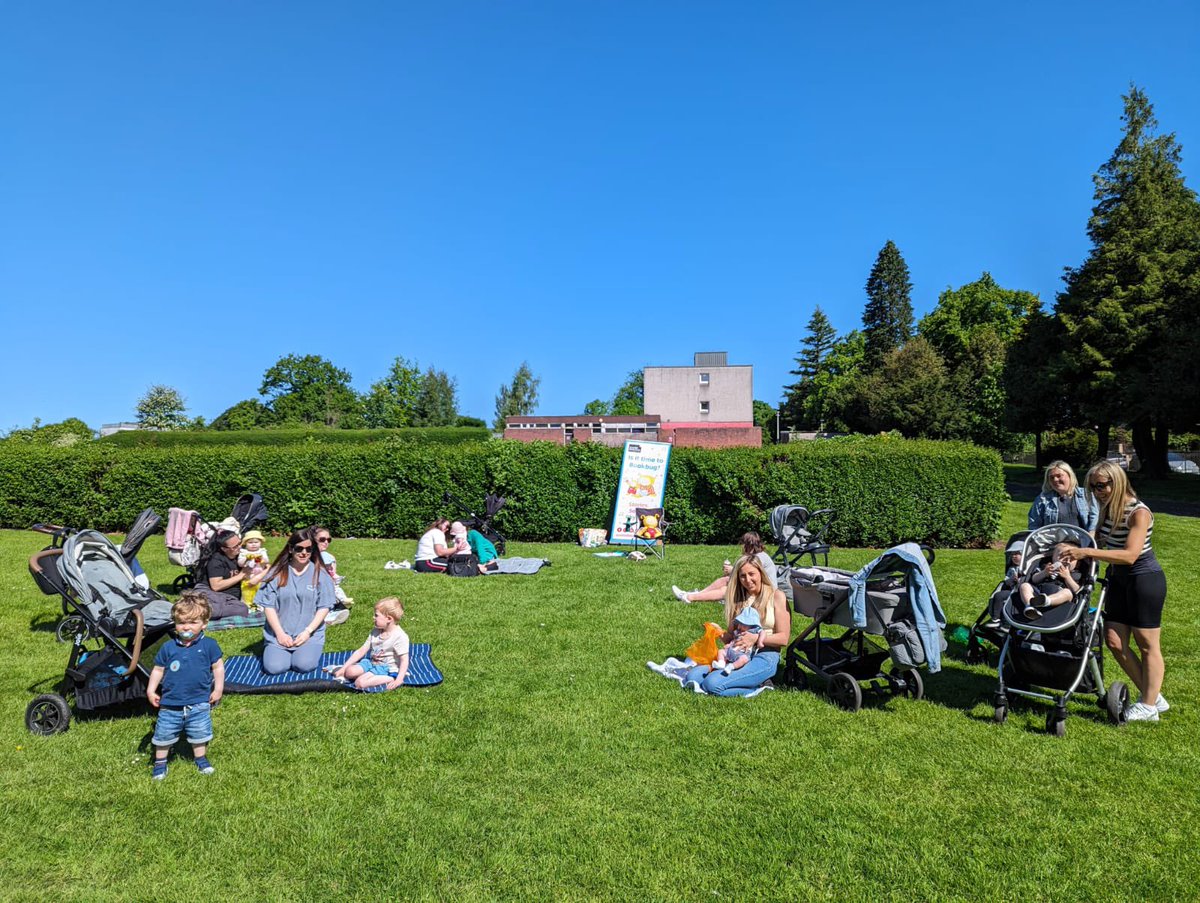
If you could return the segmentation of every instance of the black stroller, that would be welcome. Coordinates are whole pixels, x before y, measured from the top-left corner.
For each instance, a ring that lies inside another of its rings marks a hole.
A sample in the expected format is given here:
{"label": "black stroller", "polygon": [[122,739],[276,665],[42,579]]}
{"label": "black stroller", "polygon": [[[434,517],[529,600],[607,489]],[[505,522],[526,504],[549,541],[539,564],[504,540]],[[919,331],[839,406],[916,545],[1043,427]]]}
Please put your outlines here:
{"label": "black stroller", "polygon": [[175,594],[193,588],[204,578],[199,569],[208,543],[220,529],[232,529],[241,534],[267,521],[269,515],[261,494],[247,493],[238,498],[229,517],[220,522],[204,522],[197,512],[171,508],[171,520],[167,532],[168,559],[173,563],[187,568],[186,573],[177,576],[171,585]]}
{"label": "black stroller", "polygon": [[[40,694],[26,706],[26,728],[35,734],[50,735],[66,730],[71,716],[71,699],[76,710],[87,711],[144,698],[150,671],[139,663],[143,653],[172,629],[171,603],[156,592],[137,583],[123,553],[104,535],[91,529],[72,533],[65,531],[57,544],[32,555],[29,564],[30,573],[44,594],[61,597],[65,617],[56,630],[59,641],[71,643],[71,651],[59,692]],[[125,549],[131,558],[136,548]]]}
{"label": "black stroller", "polygon": [[969,630],[966,651],[967,664],[983,664],[989,659],[989,649],[985,642],[998,651],[1008,637],[1009,629],[1002,616],[1003,606],[1016,590],[1016,578],[1020,567],[1012,563],[1013,555],[1021,553],[1030,531],[1020,531],[1011,536],[1005,546],[1005,576],[993,591],[987,604]]}
{"label": "black stroller", "polygon": [[[931,615],[935,623],[924,625],[935,633],[939,656],[944,644],[942,633],[945,622],[927,566],[935,558],[932,549],[910,543],[890,549],[857,573],[833,568],[795,568],[792,573],[794,611],[814,620],[785,650],[785,681],[790,687],[803,688],[808,684],[807,670],[822,679],[832,702],[851,712],[860,710],[865,693],[888,698],[903,694],[919,700],[924,694],[923,683],[918,667],[928,661],[931,653],[919,625]],[[862,582],[865,624],[855,626],[852,582]],[[931,610],[918,615],[917,592],[926,592],[932,601]],[[840,628],[834,636],[823,635],[823,628]],[[890,660],[890,670],[882,670]],[[923,557],[925,568],[917,562]]]}
{"label": "black stroller", "polygon": [[492,522],[505,504],[505,498],[490,492],[485,498],[484,516],[479,516],[464,503],[447,490],[443,496],[443,504],[453,503],[465,515],[460,518],[467,530],[476,530],[494,545],[498,555],[504,556],[506,550],[506,538],[496,530]]}
{"label": "black stroller", "polygon": [[[1001,648],[998,670],[999,684],[994,699],[994,721],[1004,723],[1009,712],[1010,694],[1056,703],[1046,717],[1046,730],[1054,736],[1064,737],[1067,704],[1078,691],[1096,695],[1097,702],[1113,724],[1124,724],[1129,694],[1125,683],[1118,681],[1105,688],[1103,676],[1102,613],[1105,581],[1098,579],[1096,562],[1090,558],[1081,563],[1079,589],[1068,603],[1027,613],[1017,594],[1011,594],[1000,612],[1009,632]],[[1025,538],[1020,572],[1025,576],[1044,565],[1056,544],[1067,541],[1086,548],[1095,546],[1090,534],[1076,526],[1060,524],[1038,528]],[[1102,587],[1100,599],[1093,607],[1090,598],[1097,581]]]}

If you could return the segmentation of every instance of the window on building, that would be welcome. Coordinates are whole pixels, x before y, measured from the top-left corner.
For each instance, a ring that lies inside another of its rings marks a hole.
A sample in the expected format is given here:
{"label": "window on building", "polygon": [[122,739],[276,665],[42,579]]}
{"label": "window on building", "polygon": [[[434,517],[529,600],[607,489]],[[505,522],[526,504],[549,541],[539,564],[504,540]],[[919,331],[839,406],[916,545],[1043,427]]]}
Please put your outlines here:
{"label": "window on building", "polygon": [[710,410],[710,405],[709,401],[699,401],[699,409],[701,414],[708,414]]}
{"label": "window on building", "polygon": [[699,375],[699,381],[700,385],[709,385],[710,381],[710,374],[707,372],[701,372]]}

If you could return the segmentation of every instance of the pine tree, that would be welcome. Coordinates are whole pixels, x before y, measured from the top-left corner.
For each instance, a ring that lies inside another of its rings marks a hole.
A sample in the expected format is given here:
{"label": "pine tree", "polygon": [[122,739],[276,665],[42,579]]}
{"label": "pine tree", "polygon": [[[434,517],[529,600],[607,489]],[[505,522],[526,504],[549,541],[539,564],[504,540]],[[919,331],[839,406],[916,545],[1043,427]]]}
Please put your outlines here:
{"label": "pine tree", "polygon": [[1092,247],[1085,262],[1065,274],[1066,289],[1059,295],[1056,309],[1065,330],[1066,376],[1074,386],[1088,418],[1100,424],[1100,454],[1106,453],[1109,425],[1124,421],[1132,427],[1133,439],[1143,466],[1155,475],[1165,475],[1168,431],[1194,418],[1198,405],[1194,367],[1200,338],[1180,325],[1194,320],[1200,285],[1200,205],[1180,172],[1182,153],[1174,134],[1158,135],[1152,104],[1142,90],[1134,86],[1124,98],[1123,136],[1112,155],[1093,178],[1095,205],[1087,226]]}
{"label": "pine tree", "polygon": [[821,404],[816,381],[822,370],[823,362],[837,341],[837,334],[821,308],[817,306],[809,320],[799,353],[794,359],[798,367],[788,373],[799,378],[795,383],[784,387],[785,397],[780,409],[781,419],[791,427],[812,429],[820,427],[822,416]]}
{"label": "pine tree", "polygon": [[879,253],[865,286],[868,299],[863,316],[867,366],[872,369],[880,364],[885,354],[903,345],[912,334],[913,313],[910,295],[912,287],[908,267],[896,245],[889,239]]}

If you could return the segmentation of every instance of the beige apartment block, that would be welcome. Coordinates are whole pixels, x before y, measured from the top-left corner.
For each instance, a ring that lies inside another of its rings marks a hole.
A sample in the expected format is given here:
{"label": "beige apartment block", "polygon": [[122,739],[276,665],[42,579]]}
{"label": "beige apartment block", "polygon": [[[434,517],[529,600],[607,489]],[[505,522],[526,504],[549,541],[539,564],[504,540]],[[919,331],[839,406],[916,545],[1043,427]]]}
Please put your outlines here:
{"label": "beige apartment block", "polygon": [[701,352],[695,354],[693,366],[645,367],[644,372],[644,410],[659,416],[664,423],[713,424],[753,423],[753,367],[749,365],[728,365],[726,352]]}

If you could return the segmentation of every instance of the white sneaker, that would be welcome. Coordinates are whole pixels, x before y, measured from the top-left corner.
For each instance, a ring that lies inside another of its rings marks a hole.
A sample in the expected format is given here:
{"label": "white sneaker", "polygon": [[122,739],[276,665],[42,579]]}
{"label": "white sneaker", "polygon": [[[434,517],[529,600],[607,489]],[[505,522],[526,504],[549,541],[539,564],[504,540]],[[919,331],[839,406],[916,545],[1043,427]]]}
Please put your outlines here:
{"label": "white sneaker", "polygon": [[1160,692],[1154,705],[1157,712],[1161,714],[1166,712],[1170,709],[1170,705],[1163,695]]}
{"label": "white sneaker", "polygon": [[344,623],[348,620],[350,613],[348,609],[340,609],[330,612],[325,616],[325,625],[336,625]]}
{"label": "white sneaker", "polygon": [[385,563],[384,568],[388,570],[401,569],[401,565],[393,560],[390,560]]}
{"label": "white sneaker", "polygon": [[1159,712],[1155,707],[1139,702],[1133,704],[1126,708],[1125,713],[1125,720],[1129,722],[1140,721],[1159,722]]}
{"label": "white sneaker", "polygon": [[671,589],[675,597],[682,602],[689,603],[690,599],[688,598],[687,593],[682,590],[676,585],[672,585]]}
{"label": "white sneaker", "polygon": [[406,560],[405,560],[398,563],[397,568],[402,569],[411,570],[413,567],[412,563]]}

